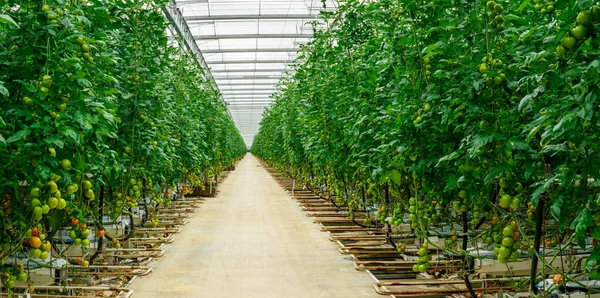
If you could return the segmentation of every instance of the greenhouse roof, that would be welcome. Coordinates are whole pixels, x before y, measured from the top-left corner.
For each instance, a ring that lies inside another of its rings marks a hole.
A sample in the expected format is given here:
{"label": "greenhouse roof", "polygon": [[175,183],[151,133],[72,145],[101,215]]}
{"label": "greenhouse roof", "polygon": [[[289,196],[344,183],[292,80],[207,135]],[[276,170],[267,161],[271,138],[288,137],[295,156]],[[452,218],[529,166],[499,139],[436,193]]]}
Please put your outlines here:
{"label": "greenhouse roof", "polygon": [[[201,59],[210,70],[210,74],[221,93],[230,113],[248,146],[252,144],[253,139],[258,130],[263,111],[272,102],[271,95],[276,89],[276,85],[285,74],[292,71],[290,67],[297,57],[298,48],[309,41],[312,35],[312,25],[308,23],[319,19],[319,14],[324,8],[321,0],[175,0],[176,7],[200,52]],[[325,10],[331,10],[338,6],[331,0],[327,0]]]}

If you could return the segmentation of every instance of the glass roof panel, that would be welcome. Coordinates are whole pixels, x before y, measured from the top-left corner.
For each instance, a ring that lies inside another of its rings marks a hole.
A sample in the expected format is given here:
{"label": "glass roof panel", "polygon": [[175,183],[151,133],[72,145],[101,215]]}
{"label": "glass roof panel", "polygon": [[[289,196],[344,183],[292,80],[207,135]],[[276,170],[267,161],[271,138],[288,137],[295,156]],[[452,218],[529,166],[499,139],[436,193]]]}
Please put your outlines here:
{"label": "glass roof panel", "polygon": [[[297,48],[309,41],[312,33],[311,25],[306,23],[319,19],[319,11],[323,9],[322,0],[175,0],[198,46],[223,97],[238,128],[249,146],[258,129],[264,108],[273,100],[269,97],[275,90],[280,78],[288,72],[297,55]],[[336,5],[332,0],[325,0],[327,10],[335,9]]]}

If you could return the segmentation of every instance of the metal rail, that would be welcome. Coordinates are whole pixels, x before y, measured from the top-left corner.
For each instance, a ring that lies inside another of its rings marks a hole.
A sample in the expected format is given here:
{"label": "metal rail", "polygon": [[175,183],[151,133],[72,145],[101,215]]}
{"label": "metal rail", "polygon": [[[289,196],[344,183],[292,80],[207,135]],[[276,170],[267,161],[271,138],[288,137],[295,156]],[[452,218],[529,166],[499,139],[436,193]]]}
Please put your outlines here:
{"label": "metal rail", "polygon": [[229,20],[233,21],[242,20],[288,20],[293,19],[295,20],[312,19],[312,20],[320,18],[320,14],[260,14],[258,15],[221,15],[199,16],[189,16],[185,18],[187,22],[188,21],[194,22],[195,21],[223,21]]}
{"label": "metal rail", "polygon": [[226,104],[223,98],[219,87],[213,77],[209,67],[200,49],[197,44],[183,15],[177,7],[175,0],[169,0],[169,3],[163,7],[163,13],[172,26],[181,38],[185,46],[189,52],[195,55],[196,59],[195,59],[198,64],[204,71],[204,79],[210,81],[219,94],[221,101],[226,108],[229,117],[233,120],[233,117]]}

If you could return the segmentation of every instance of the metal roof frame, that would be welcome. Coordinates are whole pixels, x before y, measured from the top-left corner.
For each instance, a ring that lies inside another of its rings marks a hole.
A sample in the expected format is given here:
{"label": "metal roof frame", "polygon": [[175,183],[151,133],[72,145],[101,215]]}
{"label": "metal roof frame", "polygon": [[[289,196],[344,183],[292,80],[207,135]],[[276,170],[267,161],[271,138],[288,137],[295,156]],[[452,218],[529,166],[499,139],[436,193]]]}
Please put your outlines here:
{"label": "metal roof frame", "polygon": [[230,34],[208,35],[195,35],[194,38],[196,40],[203,40],[226,39],[249,39],[258,38],[262,39],[267,38],[293,38],[291,39],[305,38],[307,39],[312,37],[312,34],[305,34],[297,33],[295,34]]}
{"label": "metal roof frame", "polygon": [[189,16],[184,18],[187,22],[210,21],[227,21],[250,20],[291,20],[295,19],[299,20],[310,19],[319,19],[321,15],[315,14],[250,14],[246,15],[240,14],[235,15],[219,15],[197,16]]}
{"label": "metal roof frame", "polygon": [[279,83],[281,79],[295,72],[293,65],[304,61],[298,59],[298,49],[312,38],[313,24],[318,28],[327,27],[318,11],[336,9],[338,0],[168,0],[181,6],[177,9],[181,15],[191,42],[200,49],[205,68],[212,68],[208,74],[216,85],[247,145],[251,145],[254,135],[258,130],[263,111],[270,106],[274,99],[270,97],[280,90]]}
{"label": "metal roof frame", "polygon": [[239,83],[224,82],[219,84],[221,87],[226,86],[274,86],[274,84],[270,83],[261,82],[249,83]]}
{"label": "metal roof frame", "polygon": [[282,59],[278,60],[239,60],[217,61],[211,61],[209,60],[206,62],[212,65],[225,64],[254,64],[252,63],[261,64],[266,64],[291,63],[295,63],[293,59]]}
{"label": "metal roof frame", "polygon": [[298,48],[254,48],[252,49],[224,49],[206,50],[202,51],[204,55],[205,54],[224,53],[252,53],[256,52],[275,53],[281,53],[292,52],[294,53],[298,51]]}
{"label": "metal roof frame", "polygon": [[222,73],[226,73],[245,72],[278,72],[295,71],[292,69],[286,69],[282,68],[278,69],[270,69],[266,68],[264,69],[236,69],[226,70],[228,69],[220,70],[211,70],[212,75],[213,74]]}

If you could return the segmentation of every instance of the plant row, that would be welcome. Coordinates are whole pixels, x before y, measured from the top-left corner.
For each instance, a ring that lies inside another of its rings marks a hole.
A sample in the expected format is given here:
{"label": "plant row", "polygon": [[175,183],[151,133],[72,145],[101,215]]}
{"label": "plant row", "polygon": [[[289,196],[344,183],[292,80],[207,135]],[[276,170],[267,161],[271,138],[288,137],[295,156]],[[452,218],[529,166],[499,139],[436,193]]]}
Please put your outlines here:
{"label": "plant row", "polygon": [[[147,0],[43,0],[6,0],[0,2],[0,155],[4,164],[0,171],[0,260],[2,264],[13,257],[42,261],[52,254],[51,244],[58,231],[66,230],[75,245],[88,245],[91,238],[104,236],[104,215],[114,220],[139,204],[166,203],[177,188],[204,186],[245,152],[245,145],[212,83],[206,79],[204,72],[178,43],[162,12],[163,1]],[[27,279],[18,265],[0,268],[2,284],[10,289],[18,279]]]}
{"label": "plant row", "polygon": [[[583,267],[567,272],[551,269],[568,277],[583,273],[593,279],[599,278],[600,249],[595,244],[600,237],[599,185],[600,171],[600,137],[598,109],[600,74],[600,9],[593,0],[547,1],[496,0],[490,1],[404,0],[375,2],[347,1],[335,12],[323,12],[328,29],[315,29],[315,38],[302,48],[295,74],[281,81],[274,105],[266,111],[252,149],[255,154],[297,179],[314,186],[324,186],[351,210],[372,210],[375,222],[393,225],[409,224],[419,238],[446,237],[445,252],[477,259],[479,254],[464,251],[465,245],[459,245],[456,230],[469,234],[468,246],[492,250],[501,264],[550,252],[555,256],[568,252],[591,252]],[[467,219],[467,229],[463,230],[463,219]]]}

